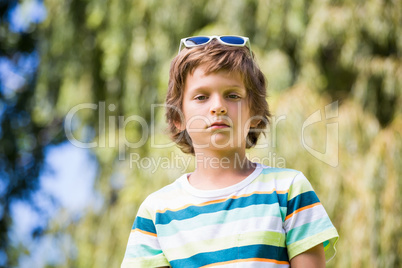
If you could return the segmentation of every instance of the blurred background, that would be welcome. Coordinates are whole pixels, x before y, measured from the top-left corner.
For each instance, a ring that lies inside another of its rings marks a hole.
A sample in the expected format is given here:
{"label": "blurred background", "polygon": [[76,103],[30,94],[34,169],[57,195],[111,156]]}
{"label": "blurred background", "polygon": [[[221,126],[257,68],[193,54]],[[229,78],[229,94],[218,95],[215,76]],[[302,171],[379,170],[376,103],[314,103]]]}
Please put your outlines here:
{"label": "blurred background", "polygon": [[311,182],[340,234],[336,256],[327,267],[402,267],[402,261],[402,107],[402,2],[379,0],[356,1],[258,0],[187,1],[121,0],[0,0],[0,267],[120,267],[130,230],[139,205],[147,195],[173,181],[182,173],[191,171],[194,166],[192,158],[181,153],[166,137],[163,103],[166,93],[170,62],[178,51],[180,39],[187,36],[236,34],[249,37],[258,63],[268,79],[269,104],[274,116],[271,126],[256,148],[249,151],[250,158],[267,165],[301,170]]}

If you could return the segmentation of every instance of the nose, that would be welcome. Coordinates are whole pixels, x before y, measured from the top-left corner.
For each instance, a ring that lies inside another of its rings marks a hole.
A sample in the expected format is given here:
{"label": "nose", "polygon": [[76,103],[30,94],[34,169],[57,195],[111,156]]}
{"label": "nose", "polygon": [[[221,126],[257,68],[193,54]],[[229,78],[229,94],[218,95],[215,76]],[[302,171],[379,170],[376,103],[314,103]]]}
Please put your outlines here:
{"label": "nose", "polygon": [[219,96],[215,96],[213,99],[213,103],[212,101],[210,112],[211,110],[211,114],[216,115],[223,115],[227,113],[227,109],[225,103],[224,104],[224,100],[221,99],[223,98]]}

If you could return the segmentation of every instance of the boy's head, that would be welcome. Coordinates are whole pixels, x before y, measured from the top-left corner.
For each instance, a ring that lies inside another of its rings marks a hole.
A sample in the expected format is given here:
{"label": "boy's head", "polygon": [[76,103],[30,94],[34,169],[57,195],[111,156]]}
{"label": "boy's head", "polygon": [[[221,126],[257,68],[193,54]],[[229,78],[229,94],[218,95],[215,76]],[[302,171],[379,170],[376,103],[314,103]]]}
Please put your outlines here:
{"label": "boy's head", "polygon": [[266,98],[266,81],[264,76],[247,47],[231,46],[219,43],[217,40],[213,40],[205,45],[196,46],[191,48],[182,50],[173,60],[171,64],[167,97],[166,98],[166,116],[171,137],[179,146],[183,152],[194,154],[194,149],[190,138],[186,130],[181,130],[176,127],[178,122],[183,120],[182,112],[183,96],[187,76],[195,71],[201,65],[206,69],[206,73],[216,73],[220,71],[237,72],[241,75],[245,87],[247,92],[247,99],[251,116],[257,117],[260,121],[256,127],[251,128],[247,136],[246,148],[250,148],[256,144],[259,136],[268,124],[270,115]]}

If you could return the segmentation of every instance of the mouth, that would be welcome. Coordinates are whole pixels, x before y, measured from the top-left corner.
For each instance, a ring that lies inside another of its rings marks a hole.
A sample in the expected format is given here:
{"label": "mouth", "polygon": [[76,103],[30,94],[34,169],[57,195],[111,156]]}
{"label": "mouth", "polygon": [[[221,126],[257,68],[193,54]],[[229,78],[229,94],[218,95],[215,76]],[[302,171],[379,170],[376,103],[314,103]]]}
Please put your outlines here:
{"label": "mouth", "polygon": [[222,121],[217,121],[219,122],[215,122],[211,124],[208,128],[210,129],[214,129],[229,128],[230,126]]}

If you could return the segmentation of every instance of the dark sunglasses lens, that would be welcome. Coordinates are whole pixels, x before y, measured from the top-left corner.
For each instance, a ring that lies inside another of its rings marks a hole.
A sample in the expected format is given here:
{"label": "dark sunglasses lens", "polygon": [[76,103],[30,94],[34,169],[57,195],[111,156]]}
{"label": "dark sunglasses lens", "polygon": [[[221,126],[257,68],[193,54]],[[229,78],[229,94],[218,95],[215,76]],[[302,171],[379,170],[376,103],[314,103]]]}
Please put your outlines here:
{"label": "dark sunglasses lens", "polygon": [[236,45],[243,45],[245,42],[243,38],[234,36],[223,36],[219,38],[221,39],[221,40],[226,43]]}
{"label": "dark sunglasses lens", "polygon": [[211,39],[208,37],[191,37],[193,38],[188,38],[185,40],[185,44],[186,46],[201,45],[206,43]]}

